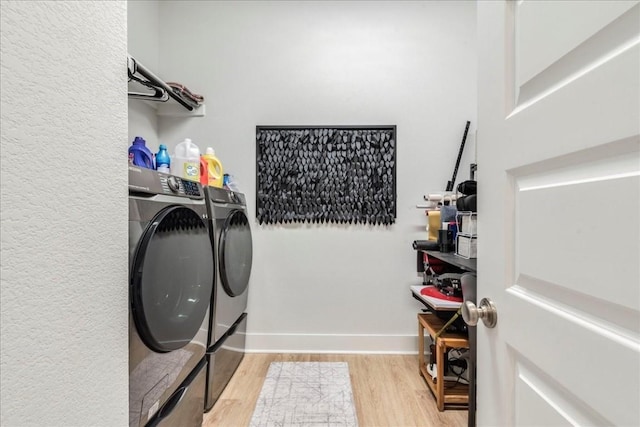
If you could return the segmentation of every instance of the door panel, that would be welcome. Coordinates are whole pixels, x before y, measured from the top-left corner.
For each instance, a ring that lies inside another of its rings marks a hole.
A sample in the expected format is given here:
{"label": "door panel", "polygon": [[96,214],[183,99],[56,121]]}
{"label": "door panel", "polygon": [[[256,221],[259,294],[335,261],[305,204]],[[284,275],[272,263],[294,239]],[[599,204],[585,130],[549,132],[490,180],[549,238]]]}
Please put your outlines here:
{"label": "door panel", "polygon": [[147,346],[156,352],[165,352],[179,349],[190,343],[200,329],[207,315],[213,288],[213,254],[206,224],[195,211],[183,206],[172,206],[158,213],[146,228],[136,249],[132,264],[130,289],[132,314],[138,333]]}
{"label": "door panel", "polygon": [[[621,173],[581,180],[559,182],[537,186],[522,186],[523,182],[519,180],[514,212],[516,221],[514,256],[516,281],[523,276],[559,286],[571,291],[637,310],[640,299],[640,287],[629,288],[629,283],[640,283],[640,276],[634,254],[638,253],[639,240],[630,237],[639,235],[640,231],[637,221],[627,216],[625,212],[639,212],[638,198],[630,197],[639,188],[640,177]],[[607,271],[598,281],[591,280],[594,272]],[[612,223],[605,220],[612,214],[619,213],[619,220]],[[584,252],[573,249],[594,246],[594,250]],[[597,198],[602,198],[601,207],[593,200]],[[613,200],[613,204],[604,201]],[[543,205],[549,209],[540,209]]]}
{"label": "door panel", "polygon": [[[632,383],[639,378],[637,341],[629,337],[629,331],[624,335],[619,333],[620,326],[607,323],[607,319],[596,318],[591,312],[580,311],[552,300],[529,289],[525,282],[511,287],[498,310],[501,322],[509,322],[513,319],[514,327],[508,327],[502,324],[503,338],[508,345],[508,351],[513,352],[514,365],[513,370],[517,373],[519,361],[527,360],[539,371],[545,374],[544,378],[552,378],[554,382],[548,382],[558,395],[575,404],[579,403],[589,406],[604,419],[609,421],[604,425],[632,426],[638,424],[628,417],[637,416],[637,412],[632,405],[640,399],[637,386]],[[541,420],[538,425],[553,425]],[[548,404],[553,405],[553,399]]]}
{"label": "door panel", "polygon": [[222,226],[219,246],[220,272],[223,288],[228,295],[233,297],[238,296],[245,292],[248,286],[252,264],[252,237],[248,219],[243,211],[239,210],[235,210],[227,217]]}
{"label": "door panel", "polygon": [[560,392],[561,388],[551,377],[529,365],[523,361],[517,364],[516,378],[515,397],[516,416],[515,425],[538,427],[541,419],[547,420],[547,425],[560,426],[581,425],[579,426],[596,425],[603,426],[608,424],[606,420],[599,417],[597,413],[566,392]]}
{"label": "door panel", "polygon": [[640,399],[640,299],[638,261],[640,254],[640,128],[640,6],[638,2],[534,2],[512,2],[478,2],[479,66],[478,189],[478,298],[491,297],[498,309],[498,325],[493,329],[478,326],[478,425],[640,425],[637,403]]}
{"label": "door panel", "polygon": [[612,1],[605,7],[598,1],[570,1],[558,2],[553,8],[553,13],[549,13],[549,8],[541,1],[522,1],[513,3],[514,12],[508,16],[512,19],[515,53],[512,57],[515,63],[517,89],[521,90],[520,103],[541,93],[550,87],[578,75],[599,63],[607,60],[607,55],[614,55],[634,41],[636,23],[635,12],[629,12],[634,6],[633,2],[623,1]]}

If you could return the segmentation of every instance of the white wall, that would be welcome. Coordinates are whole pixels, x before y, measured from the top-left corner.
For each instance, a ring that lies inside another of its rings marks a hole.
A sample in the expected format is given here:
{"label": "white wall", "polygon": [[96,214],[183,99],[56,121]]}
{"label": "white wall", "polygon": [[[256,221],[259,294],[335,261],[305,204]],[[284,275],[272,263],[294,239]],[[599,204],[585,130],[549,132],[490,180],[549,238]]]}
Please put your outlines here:
{"label": "white wall", "polygon": [[315,226],[260,226],[253,220],[254,256],[249,305],[248,347],[262,351],[320,351],[415,352],[416,313],[421,306],[411,298],[408,286],[419,283],[411,241],[426,238],[424,213],[414,207],[427,192],[444,189],[453,169],[466,120],[473,121],[458,181],[468,178],[468,165],[474,154],[476,107],[475,4],[471,2],[160,2],[160,68],[166,79],[178,80],[206,97],[207,116],[203,118],[162,120],[159,124],[161,139],[171,147],[187,136],[202,147],[213,146],[228,172],[236,176],[247,196],[251,219],[255,216],[255,125],[397,125],[397,223],[391,227],[319,225]]}
{"label": "white wall", "polygon": [[126,167],[127,131],[125,59],[126,49],[126,3],[120,1],[88,2],[1,2],[1,208],[1,405],[1,426],[125,426],[128,420],[127,265],[127,171]]}

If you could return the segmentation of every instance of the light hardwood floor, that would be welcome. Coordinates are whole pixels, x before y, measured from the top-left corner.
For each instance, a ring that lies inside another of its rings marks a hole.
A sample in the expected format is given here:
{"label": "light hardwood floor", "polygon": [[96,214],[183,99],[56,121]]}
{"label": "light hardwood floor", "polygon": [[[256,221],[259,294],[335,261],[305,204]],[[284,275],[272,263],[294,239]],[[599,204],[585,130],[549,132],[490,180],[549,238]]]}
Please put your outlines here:
{"label": "light hardwood floor", "polygon": [[234,376],[215,405],[209,413],[204,414],[203,427],[244,427],[248,426],[270,363],[288,361],[309,361],[348,362],[359,427],[406,427],[410,426],[431,427],[463,427],[467,425],[467,410],[449,410],[438,412],[434,398],[420,374],[416,355],[339,355],[317,354],[246,354]]}

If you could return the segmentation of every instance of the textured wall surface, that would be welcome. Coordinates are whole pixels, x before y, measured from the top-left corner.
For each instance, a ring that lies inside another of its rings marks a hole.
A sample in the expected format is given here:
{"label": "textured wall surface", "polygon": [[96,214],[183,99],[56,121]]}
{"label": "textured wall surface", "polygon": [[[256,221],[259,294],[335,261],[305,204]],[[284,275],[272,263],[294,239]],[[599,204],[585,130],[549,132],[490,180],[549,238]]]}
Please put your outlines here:
{"label": "textured wall surface", "polygon": [[[160,2],[160,70],[167,79],[178,80],[205,97],[207,117],[184,119],[164,118],[159,123],[160,137],[172,148],[187,136],[203,149],[212,145],[227,171],[236,177],[247,196],[254,235],[254,259],[249,298],[248,345],[254,350],[402,352],[416,351],[415,316],[421,306],[410,296],[409,285],[419,284],[411,241],[426,237],[424,212],[414,208],[428,192],[443,190],[452,173],[466,121],[472,122],[458,180],[467,179],[475,150],[476,92],[475,2],[325,2]],[[310,225],[259,226],[255,220],[255,125],[397,125],[397,223],[390,227]]]}
{"label": "textured wall surface", "polygon": [[122,1],[86,2],[1,2],[1,229],[1,426],[125,426],[128,419],[127,262],[128,232],[126,152],[127,148],[126,47],[126,3]]}

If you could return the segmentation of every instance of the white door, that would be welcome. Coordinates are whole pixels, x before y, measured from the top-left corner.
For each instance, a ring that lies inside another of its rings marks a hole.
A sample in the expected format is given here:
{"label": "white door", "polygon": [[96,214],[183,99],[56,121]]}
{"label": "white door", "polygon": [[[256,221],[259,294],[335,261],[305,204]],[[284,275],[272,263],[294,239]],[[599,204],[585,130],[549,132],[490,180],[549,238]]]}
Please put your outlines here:
{"label": "white door", "polygon": [[478,299],[490,298],[497,308],[497,325],[491,329],[478,322],[477,423],[484,426],[605,425],[640,426],[640,107],[640,6],[637,2],[573,1],[478,1],[479,101],[477,148],[479,195],[478,218]]}

